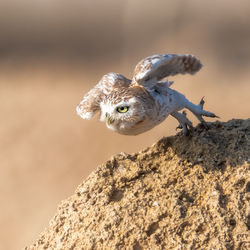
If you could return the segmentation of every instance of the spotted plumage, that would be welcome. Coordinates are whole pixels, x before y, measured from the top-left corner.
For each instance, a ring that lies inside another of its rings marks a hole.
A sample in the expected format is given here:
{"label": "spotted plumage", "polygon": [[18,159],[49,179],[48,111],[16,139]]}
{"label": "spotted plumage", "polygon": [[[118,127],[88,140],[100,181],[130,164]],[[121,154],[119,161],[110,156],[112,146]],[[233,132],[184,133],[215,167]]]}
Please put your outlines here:
{"label": "spotted plumage", "polygon": [[157,125],[166,119],[168,115],[171,115],[179,121],[179,128],[182,128],[184,134],[188,134],[188,130],[192,128],[192,123],[188,119],[185,112],[180,113],[179,111],[186,108],[193,112],[200,121],[206,123],[201,116],[216,117],[213,113],[203,110],[203,98],[197,106],[186,99],[184,95],[170,88],[171,83],[168,80],[162,81],[164,78],[178,74],[193,74],[200,70],[202,66],[201,62],[194,55],[165,54],[163,55],[155,55],[144,59],[137,64],[132,80],[130,80],[120,74],[114,73],[109,73],[103,76],[99,83],[87,93],[77,107],[77,113],[84,119],[91,119],[96,112],[100,110],[100,120],[106,123],[108,128],[121,134],[132,135],[136,135],[149,130]]}

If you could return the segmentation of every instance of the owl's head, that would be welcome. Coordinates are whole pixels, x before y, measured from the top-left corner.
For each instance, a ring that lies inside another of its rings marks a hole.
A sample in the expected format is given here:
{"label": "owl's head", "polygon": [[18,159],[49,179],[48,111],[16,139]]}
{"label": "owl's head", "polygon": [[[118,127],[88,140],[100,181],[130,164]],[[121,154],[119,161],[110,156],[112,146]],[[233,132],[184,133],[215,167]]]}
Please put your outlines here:
{"label": "owl's head", "polygon": [[110,73],[103,78],[94,88],[87,93],[81,102],[77,107],[77,113],[84,119],[90,119],[98,111],[100,111],[100,120],[106,123],[107,128],[108,128],[122,134],[134,135],[140,133],[142,127],[145,121],[146,113],[149,109],[144,105],[149,102],[146,98],[150,96],[142,86],[130,86],[131,81],[118,74]]}
{"label": "owl's head", "polygon": [[100,120],[106,123],[107,128],[108,128],[122,134],[130,134],[134,131],[138,124],[143,122],[145,118],[145,110],[143,104],[139,98],[133,95],[130,90],[124,97],[125,91],[120,92],[116,91],[105,98],[100,104]]}

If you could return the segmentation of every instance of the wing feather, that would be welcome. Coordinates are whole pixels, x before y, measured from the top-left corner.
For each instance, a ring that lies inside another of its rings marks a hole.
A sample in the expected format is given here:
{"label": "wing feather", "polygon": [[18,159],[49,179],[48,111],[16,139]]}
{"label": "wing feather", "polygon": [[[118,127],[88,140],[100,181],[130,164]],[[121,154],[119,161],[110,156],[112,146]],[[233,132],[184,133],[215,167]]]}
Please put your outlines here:
{"label": "wing feather", "polygon": [[127,86],[127,88],[130,84],[132,82],[120,74],[114,73],[109,73],[105,75],[104,75],[100,81],[85,95],[79,105],[78,104],[76,108],[77,114],[82,117],[80,118],[87,119],[91,119],[96,112],[100,110],[100,104],[105,96],[107,96],[111,93],[112,89],[117,87],[118,88],[123,86]]}
{"label": "wing feather", "polygon": [[143,85],[149,84],[154,80],[158,81],[166,77],[171,76],[178,74],[184,74],[188,73],[190,74],[194,74],[201,69],[202,65],[199,59],[197,59],[194,55],[166,54],[161,55],[154,55],[146,58],[142,60],[137,64],[135,69],[133,78],[131,83],[135,83]]}

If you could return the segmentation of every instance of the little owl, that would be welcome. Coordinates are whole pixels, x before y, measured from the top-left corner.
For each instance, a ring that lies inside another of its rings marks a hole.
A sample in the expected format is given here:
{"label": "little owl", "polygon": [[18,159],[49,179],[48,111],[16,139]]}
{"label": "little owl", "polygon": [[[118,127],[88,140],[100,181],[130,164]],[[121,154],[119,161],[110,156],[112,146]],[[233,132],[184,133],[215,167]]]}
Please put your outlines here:
{"label": "little owl", "polygon": [[99,83],[86,94],[76,109],[78,114],[84,119],[90,119],[98,111],[100,111],[100,120],[106,123],[106,127],[121,134],[130,135],[136,135],[149,130],[164,121],[170,114],[180,122],[178,128],[182,128],[182,132],[187,135],[189,130],[193,128],[191,122],[186,116],[186,111],[178,112],[185,108],[191,111],[198,119],[201,123],[206,124],[202,116],[211,117],[216,117],[216,114],[203,110],[204,101],[203,97],[198,105],[192,103],[182,94],[170,88],[172,82],[164,78],[178,74],[184,74],[186,73],[193,74],[200,70],[202,65],[199,59],[192,55],[168,54],[162,55],[154,55],[146,58],[139,62],[136,66],[132,80],[130,80],[120,74],[114,73],[109,73],[103,76]]}

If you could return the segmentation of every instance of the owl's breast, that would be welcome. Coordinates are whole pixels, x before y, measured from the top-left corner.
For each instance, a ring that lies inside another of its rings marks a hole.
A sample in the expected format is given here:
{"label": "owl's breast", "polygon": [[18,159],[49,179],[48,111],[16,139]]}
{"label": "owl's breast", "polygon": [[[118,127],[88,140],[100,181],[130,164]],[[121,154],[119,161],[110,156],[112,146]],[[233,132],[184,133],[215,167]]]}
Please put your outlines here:
{"label": "owl's breast", "polygon": [[133,126],[124,128],[120,127],[115,129],[115,131],[121,134],[128,135],[137,135],[145,132],[150,130],[158,124],[161,122],[156,122],[145,117],[144,119],[140,120],[136,123]]}

